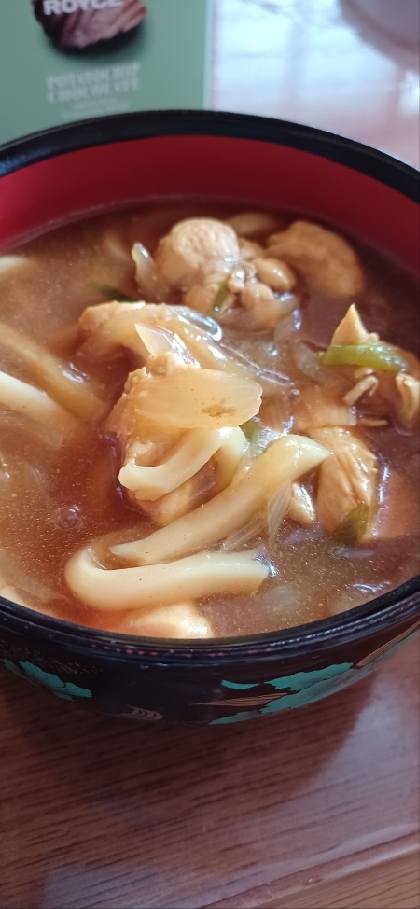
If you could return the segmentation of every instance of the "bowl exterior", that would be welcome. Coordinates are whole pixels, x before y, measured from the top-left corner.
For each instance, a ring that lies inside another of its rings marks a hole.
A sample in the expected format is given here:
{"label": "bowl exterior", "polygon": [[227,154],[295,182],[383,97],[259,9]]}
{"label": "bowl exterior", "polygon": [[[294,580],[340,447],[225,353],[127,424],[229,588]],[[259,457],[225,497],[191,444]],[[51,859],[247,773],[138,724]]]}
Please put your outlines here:
{"label": "bowl exterior", "polygon": [[68,634],[42,625],[31,610],[17,617],[16,608],[4,606],[0,614],[0,662],[11,672],[67,701],[74,701],[105,714],[139,720],[144,722],[157,721],[188,725],[206,724],[215,725],[226,724],[272,714],[316,702],[351,685],[371,672],[372,668],[418,634],[420,594],[418,590],[392,607],[384,610],[378,623],[363,618],[339,630],[328,628],[321,633],[314,626],[305,626],[305,632],[290,639],[241,643],[216,649],[176,648],[135,638],[118,641],[85,630],[82,648],[77,634]]}
{"label": "bowl exterior", "polygon": [[[0,150],[0,248],[17,243],[24,236],[87,213],[157,196],[184,195],[243,201],[249,206],[286,207],[326,219],[372,243],[412,270],[419,270],[418,178],[411,168],[376,151],[311,128],[253,117],[207,112],[161,112],[109,118],[68,126],[24,139]],[[189,725],[232,723],[313,703],[354,683],[419,631],[420,581],[417,577],[390,594],[338,616],[289,631],[248,638],[192,644],[114,636],[39,615],[0,598],[0,662],[8,670],[64,700],[77,702],[108,715]]]}

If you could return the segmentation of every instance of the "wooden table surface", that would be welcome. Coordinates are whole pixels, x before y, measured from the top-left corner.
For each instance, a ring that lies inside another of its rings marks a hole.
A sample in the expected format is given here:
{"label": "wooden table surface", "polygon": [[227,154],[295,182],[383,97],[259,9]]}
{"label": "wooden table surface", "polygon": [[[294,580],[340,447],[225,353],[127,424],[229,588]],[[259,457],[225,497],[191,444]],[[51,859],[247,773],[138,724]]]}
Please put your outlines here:
{"label": "wooden table surface", "polygon": [[167,729],[99,717],[57,699],[2,671],[0,691],[1,881],[1,909],[120,909],[124,907],[242,909],[253,907],[309,907],[313,909],[415,909],[419,903],[418,850],[419,802],[419,645],[415,640],[352,688],[311,707],[233,726]]}
{"label": "wooden table surface", "polygon": [[[58,700],[0,671],[0,909],[172,909],[278,907],[284,909],[419,909],[419,642],[413,642],[353,688],[309,708],[230,727],[160,729],[101,718]],[[214,0],[211,107],[293,119],[349,135],[417,165],[419,140],[419,98],[418,53],[391,41],[384,21],[378,32],[358,11],[357,0]]]}

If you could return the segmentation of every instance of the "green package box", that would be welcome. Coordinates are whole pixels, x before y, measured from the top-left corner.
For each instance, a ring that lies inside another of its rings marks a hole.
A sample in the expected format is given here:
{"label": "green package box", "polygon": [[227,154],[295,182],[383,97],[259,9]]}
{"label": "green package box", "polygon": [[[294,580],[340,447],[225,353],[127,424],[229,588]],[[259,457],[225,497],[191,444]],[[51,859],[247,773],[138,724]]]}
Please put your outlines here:
{"label": "green package box", "polygon": [[[95,41],[83,47],[60,46],[68,33],[86,42],[94,24],[93,38],[97,38],[97,23],[120,23],[126,29],[125,4],[129,7],[129,17],[139,0],[0,0],[0,144],[34,132],[81,119],[145,110],[168,109],[204,109],[207,103],[209,64],[211,0],[149,0],[142,5],[144,18],[138,25],[104,40]],[[40,21],[35,18],[35,1],[43,17]],[[55,35],[47,33],[54,25]]]}

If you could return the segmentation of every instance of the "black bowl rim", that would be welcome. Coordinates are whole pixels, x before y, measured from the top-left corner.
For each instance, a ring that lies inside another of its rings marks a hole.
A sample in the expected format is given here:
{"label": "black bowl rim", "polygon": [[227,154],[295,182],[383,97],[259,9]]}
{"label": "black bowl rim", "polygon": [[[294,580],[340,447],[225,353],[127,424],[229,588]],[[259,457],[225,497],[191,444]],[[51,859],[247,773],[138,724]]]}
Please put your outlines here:
{"label": "black bowl rim", "polygon": [[[142,112],[85,120],[28,135],[0,147],[0,178],[35,163],[89,147],[171,135],[207,135],[249,139],[288,146],[314,154],[369,176],[400,193],[413,202],[420,202],[420,187],[419,174],[413,167],[378,150],[339,135],[288,121],[249,115],[214,111],[169,110]],[[105,651],[108,658],[167,660],[171,662],[194,657],[194,664],[216,657],[219,662],[235,657],[235,661],[249,658],[250,653],[294,656],[300,652],[346,643],[380,631],[417,615],[420,605],[420,574],[392,591],[336,616],[283,630],[254,635],[185,641],[128,635],[117,635],[47,616],[16,604],[0,596],[0,616],[8,624],[72,648],[80,653]]]}

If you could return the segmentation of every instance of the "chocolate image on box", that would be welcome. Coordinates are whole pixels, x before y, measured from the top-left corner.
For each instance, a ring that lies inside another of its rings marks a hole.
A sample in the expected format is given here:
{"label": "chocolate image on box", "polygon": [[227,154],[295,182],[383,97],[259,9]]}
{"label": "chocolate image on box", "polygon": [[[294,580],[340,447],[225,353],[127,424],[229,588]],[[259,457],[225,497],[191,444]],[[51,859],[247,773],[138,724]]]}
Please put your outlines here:
{"label": "chocolate image on box", "polygon": [[32,0],[36,19],[40,22],[45,32],[54,42],[59,49],[84,49],[105,40],[113,39],[118,35],[130,32],[142,22],[146,14],[146,6],[139,0]]}

